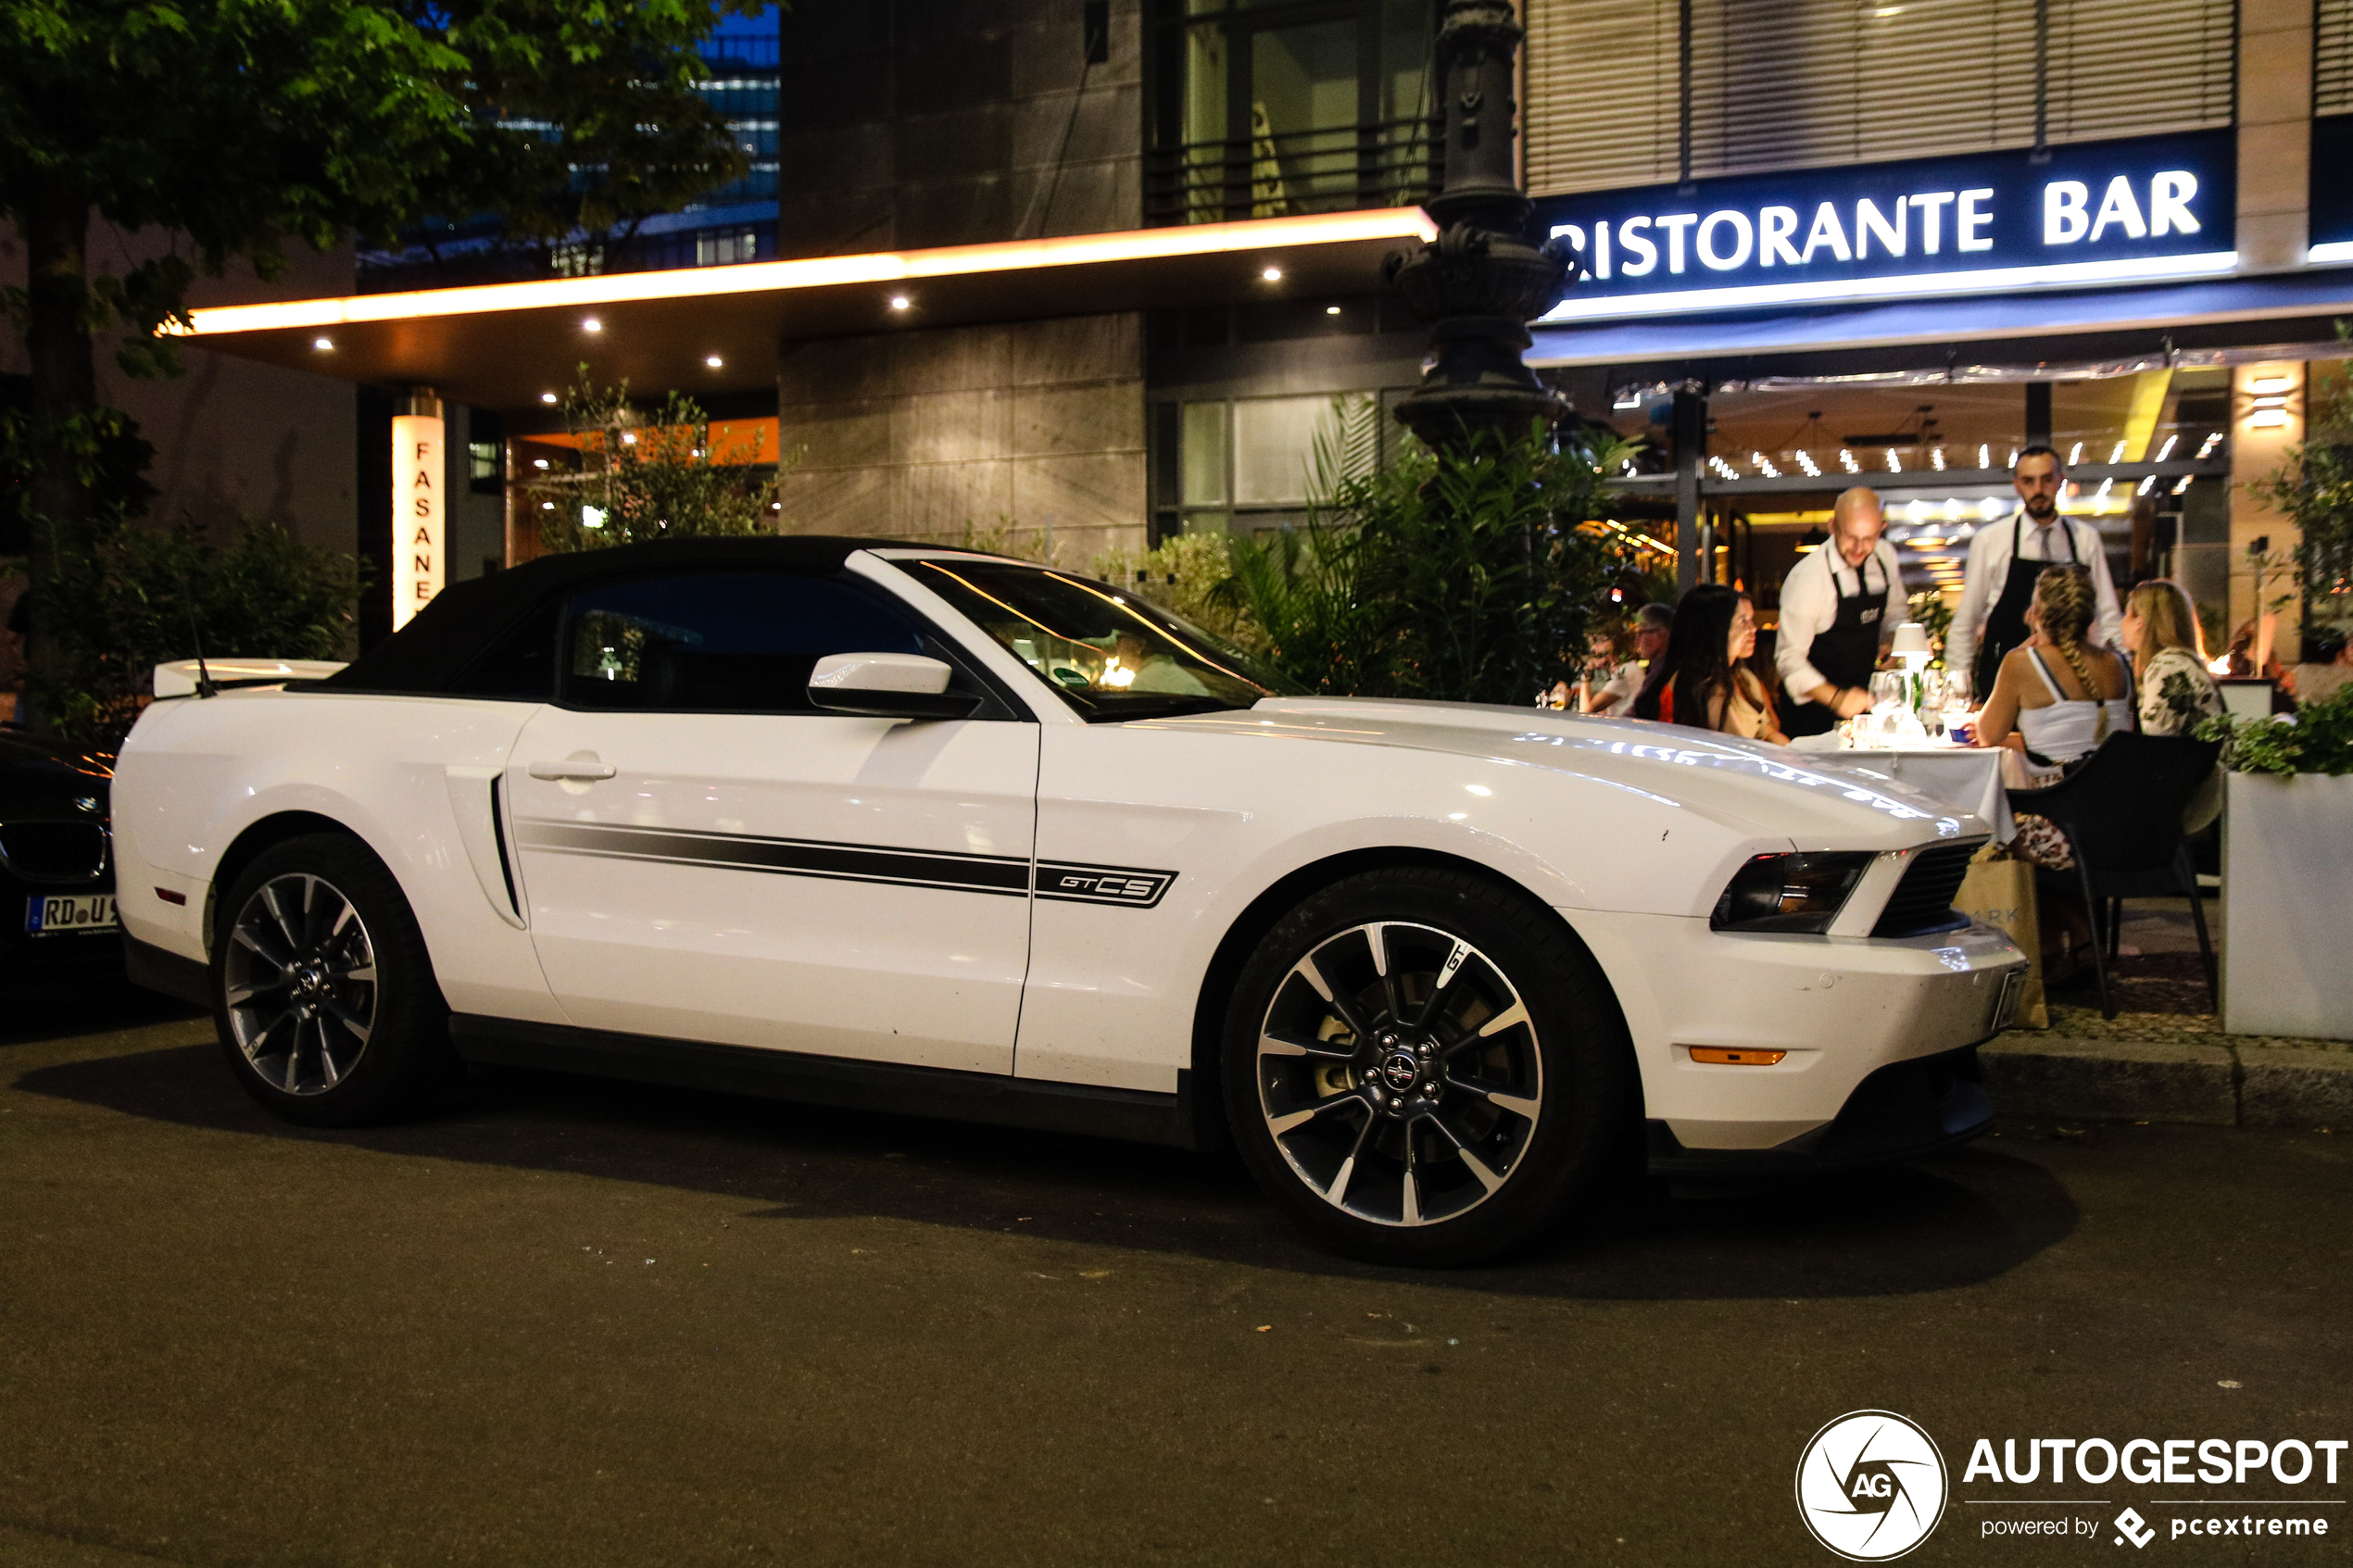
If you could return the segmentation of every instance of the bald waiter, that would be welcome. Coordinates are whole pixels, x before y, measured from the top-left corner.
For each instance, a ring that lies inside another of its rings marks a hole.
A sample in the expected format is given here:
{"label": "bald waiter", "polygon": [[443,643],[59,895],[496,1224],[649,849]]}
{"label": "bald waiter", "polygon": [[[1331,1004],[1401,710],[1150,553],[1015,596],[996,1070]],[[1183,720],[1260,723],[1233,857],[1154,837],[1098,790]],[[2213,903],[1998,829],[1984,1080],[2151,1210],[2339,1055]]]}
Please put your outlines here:
{"label": "bald waiter", "polygon": [[1792,737],[1825,733],[1870,707],[1869,682],[1906,612],[1907,602],[1894,549],[1884,538],[1884,520],[1879,496],[1868,487],[1855,487],[1836,498],[1829,544],[1802,558],[1782,583],[1775,656],[1777,673],[1790,702],[1783,727]]}

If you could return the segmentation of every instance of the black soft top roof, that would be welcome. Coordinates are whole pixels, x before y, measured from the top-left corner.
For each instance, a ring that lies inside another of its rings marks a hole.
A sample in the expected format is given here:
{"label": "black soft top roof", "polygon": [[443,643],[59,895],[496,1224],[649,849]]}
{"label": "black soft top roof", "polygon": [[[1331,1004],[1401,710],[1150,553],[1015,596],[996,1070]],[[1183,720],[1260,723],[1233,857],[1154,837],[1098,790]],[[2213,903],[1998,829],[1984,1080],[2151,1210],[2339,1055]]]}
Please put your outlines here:
{"label": "black soft top roof", "polygon": [[398,693],[441,693],[512,624],[552,598],[580,584],[612,578],[717,568],[825,571],[839,570],[849,554],[865,549],[922,547],[912,541],[813,535],[791,535],[657,541],[549,557],[445,588],[402,629],[318,685],[321,688]]}

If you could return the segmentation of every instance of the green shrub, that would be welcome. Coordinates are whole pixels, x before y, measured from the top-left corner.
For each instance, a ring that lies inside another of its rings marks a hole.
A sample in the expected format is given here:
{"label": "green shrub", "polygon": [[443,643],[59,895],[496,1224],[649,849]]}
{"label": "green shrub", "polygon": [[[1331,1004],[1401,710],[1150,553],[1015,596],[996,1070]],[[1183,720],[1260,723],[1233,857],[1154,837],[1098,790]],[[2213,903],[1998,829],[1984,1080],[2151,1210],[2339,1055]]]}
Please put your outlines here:
{"label": "green shrub", "polygon": [[2222,742],[2221,763],[2232,771],[2290,777],[2300,772],[2340,776],[2353,771],[2353,684],[2347,684],[2323,700],[2300,704],[2295,715],[2233,720],[2224,715],[2208,719],[2197,729],[2197,738]]}
{"label": "green shrub", "polygon": [[1231,536],[1221,531],[1177,535],[1141,554],[1116,550],[1096,561],[1092,574],[1104,581],[1131,591],[1193,623],[1250,649],[1264,650],[1265,636],[1239,596],[1227,587],[1236,571]]}
{"label": "green shrub", "polygon": [[303,545],[273,523],[248,520],[233,546],[216,546],[194,522],[163,532],[126,526],[103,531],[82,549],[58,552],[54,576],[43,585],[50,601],[37,608],[49,636],[47,655],[28,681],[34,703],[58,735],[79,746],[109,752],[119,746],[151,692],[153,666],[203,653],[208,657],[350,658],[361,577],[356,558]]}
{"label": "green shrub", "polygon": [[1574,680],[1583,661],[1587,629],[1631,569],[1626,550],[1589,524],[1602,510],[1604,475],[1626,458],[1622,445],[1586,445],[1589,432],[1566,433],[1560,445],[1540,424],[1515,440],[1484,434],[1445,458],[1412,444],[1388,467],[1359,473],[1331,447],[1320,448],[1309,525],[1263,540],[1235,540],[1227,597],[1258,629],[1266,655],[1308,689],[1338,695],[1414,697],[1523,705],[1559,680]]}

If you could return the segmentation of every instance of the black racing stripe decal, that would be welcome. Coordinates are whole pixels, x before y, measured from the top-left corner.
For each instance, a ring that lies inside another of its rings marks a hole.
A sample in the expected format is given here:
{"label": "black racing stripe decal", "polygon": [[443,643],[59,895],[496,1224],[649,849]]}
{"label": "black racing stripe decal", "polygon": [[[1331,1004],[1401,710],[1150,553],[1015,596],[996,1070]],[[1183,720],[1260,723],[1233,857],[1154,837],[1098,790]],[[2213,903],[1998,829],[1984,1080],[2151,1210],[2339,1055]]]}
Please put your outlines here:
{"label": "black racing stripe decal", "polygon": [[1028,862],[1024,859],[906,850],[867,846],[698,833],[691,831],[534,820],[522,824],[520,836],[527,847],[571,854],[702,865],[716,868],[1018,896],[1027,892]]}
{"label": "black racing stripe decal", "polygon": [[[819,841],[807,841],[624,825],[526,819],[517,822],[520,846],[547,852],[623,859],[699,865],[719,869],[1015,896],[1031,891],[1033,868],[1027,859]],[[1035,890],[1040,897],[1149,909],[1156,907],[1176,879],[1176,872],[1074,863],[1042,862],[1035,867]]]}

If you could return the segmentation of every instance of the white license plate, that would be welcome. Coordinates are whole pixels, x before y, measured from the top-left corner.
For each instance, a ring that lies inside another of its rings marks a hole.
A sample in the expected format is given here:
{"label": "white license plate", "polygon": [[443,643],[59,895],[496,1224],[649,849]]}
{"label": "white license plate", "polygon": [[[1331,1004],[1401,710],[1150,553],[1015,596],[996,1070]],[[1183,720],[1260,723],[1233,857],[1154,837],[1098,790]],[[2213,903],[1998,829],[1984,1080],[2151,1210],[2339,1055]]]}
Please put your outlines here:
{"label": "white license plate", "polygon": [[79,896],[37,897],[27,898],[25,926],[28,935],[34,936],[118,928],[116,903],[113,895],[96,894]]}

